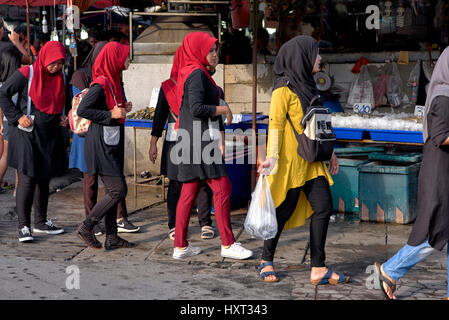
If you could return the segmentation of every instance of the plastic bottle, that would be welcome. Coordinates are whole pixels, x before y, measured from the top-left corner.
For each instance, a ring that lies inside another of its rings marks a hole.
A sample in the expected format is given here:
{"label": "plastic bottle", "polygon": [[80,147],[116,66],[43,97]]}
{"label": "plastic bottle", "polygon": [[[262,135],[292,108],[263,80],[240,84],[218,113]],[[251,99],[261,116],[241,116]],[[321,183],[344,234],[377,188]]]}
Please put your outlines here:
{"label": "plastic bottle", "polygon": [[71,49],[71,55],[74,57],[78,56],[77,55],[77,49],[75,35],[76,34],[72,33],[71,38],[71,45],[70,43]]}
{"label": "plastic bottle", "polygon": [[42,28],[42,32],[45,34],[49,33],[48,32],[48,25],[45,14],[46,14],[45,10],[43,13]]}

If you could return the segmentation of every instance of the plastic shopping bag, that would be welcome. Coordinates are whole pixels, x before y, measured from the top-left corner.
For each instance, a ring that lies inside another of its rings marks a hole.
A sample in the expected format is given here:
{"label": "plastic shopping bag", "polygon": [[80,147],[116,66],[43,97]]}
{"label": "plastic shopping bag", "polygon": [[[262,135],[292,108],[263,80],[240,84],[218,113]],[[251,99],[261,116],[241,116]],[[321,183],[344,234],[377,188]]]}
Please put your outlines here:
{"label": "plastic shopping bag", "polygon": [[278,227],[276,217],[276,209],[272,198],[267,176],[263,175],[260,175],[254,191],[252,194],[251,202],[247,216],[244,223],[245,229],[251,236],[265,240],[274,238],[277,233]]}
{"label": "plastic shopping bag", "polygon": [[349,91],[349,96],[348,96],[346,108],[353,109],[355,104],[369,104],[373,109],[374,105],[374,99],[373,86],[368,68],[366,65],[363,65],[359,74],[355,74],[351,87]]}
{"label": "plastic shopping bag", "polygon": [[398,107],[401,105],[402,97],[402,82],[397,65],[397,64],[393,62],[391,66],[391,71],[390,76],[387,81],[387,95],[388,103],[389,103],[391,107]]}

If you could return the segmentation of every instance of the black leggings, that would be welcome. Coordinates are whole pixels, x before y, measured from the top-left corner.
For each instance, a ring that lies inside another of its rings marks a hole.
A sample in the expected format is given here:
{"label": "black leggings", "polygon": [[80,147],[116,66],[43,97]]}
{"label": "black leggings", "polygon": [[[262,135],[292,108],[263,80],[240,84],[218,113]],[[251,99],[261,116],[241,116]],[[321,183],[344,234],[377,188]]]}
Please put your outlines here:
{"label": "black leggings", "polygon": [[117,204],[125,199],[127,194],[127,185],[124,177],[104,176],[100,176],[108,193],[97,202],[84,222],[85,225],[90,229],[104,217],[105,217],[105,227],[107,235],[117,234],[117,225],[116,221],[117,215]]}
{"label": "black leggings", "polygon": [[301,190],[304,192],[307,198],[310,203],[314,213],[311,217],[310,228],[310,241],[311,267],[325,267],[325,245],[329,221],[332,209],[332,201],[329,184],[325,177],[321,176],[312,180],[306,182],[305,186],[289,190],[285,200],[276,209],[276,214],[278,226],[278,232],[274,238],[264,241],[264,246],[262,259],[268,261],[273,261],[276,248],[282,231],[286,223],[292,215],[298,203]]}
{"label": "black leggings", "polygon": [[[201,227],[208,226],[212,226],[211,214],[212,196],[212,192],[207,183],[202,182],[200,188],[197,198],[196,203],[198,210],[198,215],[199,223]],[[181,193],[182,187],[182,182],[174,180],[170,180],[169,183],[167,195],[167,202],[168,224],[169,229],[175,228],[176,220],[176,210],[179,198]]]}
{"label": "black leggings", "polygon": [[19,172],[18,175],[18,183],[16,197],[16,203],[19,225],[19,230],[26,226],[30,228],[31,222],[31,208],[34,207],[34,226],[42,226],[47,220],[47,212],[49,193],[49,185],[50,179],[40,179],[31,177]]}

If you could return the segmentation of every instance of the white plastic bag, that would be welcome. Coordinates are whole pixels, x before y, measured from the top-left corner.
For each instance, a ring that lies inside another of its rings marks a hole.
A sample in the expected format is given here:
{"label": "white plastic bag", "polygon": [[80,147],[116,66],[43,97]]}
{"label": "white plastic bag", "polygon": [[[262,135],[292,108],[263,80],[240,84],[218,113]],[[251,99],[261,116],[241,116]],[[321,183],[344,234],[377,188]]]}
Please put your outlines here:
{"label": "white plastic bag", "polygon": [[387,95],[388,103],[389,103],[391,107],[398,107],[401,105],[402,93],[402,81],[399,72],[397,64],[393,62],[391,66],[391,72],[389,77],[387,81]]}
{"label": "white plastic bag", "polygon": [[353,109],[355,104],[370,104],[371,108],[374,108],[374,103],[375,103],[374,99],[373,86],[368,68],[366,65],[362,65],[360,73],[354,75],[354,79],[351,85],[349,92],[349,96],[348,96],[346,108]]}
{"label": "white plastic bag", "polygon": [[260,175],[254,191],[252,195],[251,203],[244,224],[245,230],[253,237],[259,238],[266,240],[274,238],[278,231],[278,227],[276,217],[276,210],[268,182],[267,176],[263,175]]}

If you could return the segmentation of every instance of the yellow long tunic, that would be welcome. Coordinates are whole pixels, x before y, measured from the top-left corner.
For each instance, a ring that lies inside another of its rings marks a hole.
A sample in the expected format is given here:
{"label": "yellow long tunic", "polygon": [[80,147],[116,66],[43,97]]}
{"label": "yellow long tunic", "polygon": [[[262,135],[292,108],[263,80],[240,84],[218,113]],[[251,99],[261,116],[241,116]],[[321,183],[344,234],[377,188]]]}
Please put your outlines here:
{"label": "yellow long tunic", "polygon": [[[304,130],[300,124],[303,117],[303,113],[300,100],[296,94],[291,91],[288,87],[281,87],[273,91],[271,99],[269,118],[269,126],[267,150],[267,158],[271,157],[278,159],[277,163],[268,178],[270,188],[274,202],[276,208],[285,200],[288,190],[302,186],[308,181],[323,175],[329,181],[329,185],[334,184],[331,176],[324,162],[309,162],[300,157],[297,152],[298,143],[291,125],[286,117],[287,111],[297,132],[301,134]],[[313,213],[311,206],[304,194],[301,190],[301,194],[296,208],[293,214],[284,227],[285,230],[304,225],[306,221]]]}

